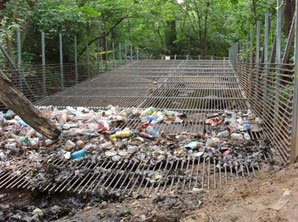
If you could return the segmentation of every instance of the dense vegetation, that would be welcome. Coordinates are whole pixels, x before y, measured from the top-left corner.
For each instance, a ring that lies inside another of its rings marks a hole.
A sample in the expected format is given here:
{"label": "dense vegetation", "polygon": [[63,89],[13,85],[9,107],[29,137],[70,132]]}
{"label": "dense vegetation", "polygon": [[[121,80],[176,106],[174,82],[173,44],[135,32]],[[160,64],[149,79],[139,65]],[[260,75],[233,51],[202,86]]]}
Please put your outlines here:
{"label": "dense vegetation", "polygon": [[[111,48],[111,41],[117,43],[131,42],[134,48],[138,47],[141,51],[154,56],[164,54],[192,55],[204,57],[208,55],[213,55],[221,57],[228,55],[228,49],[232,43],[247,38],[250,29],[256,25],[256,21],[260,20],[263,25],[265,12],[271,12],[273,19],[276,13],[276,0],[144,0],[53,0],[5,0],[6,4],[0,6],[1,12],[1,22],[0,43],[6,46],[10,54],[15,57],[15,35],[16,27],[20,25],[22,32],[22,49],[24,62],[40,62],[40,32],[44,31],[46,35],[47,59],[49,63],[57,63],[59,59],[59,48],[58,33],[63,33],[65,61],[72,62],[73,54],[74,35],[78,36],[80,57],[86,53],[86,42],[90,43],[91,50],[95,51],[97,42],[102,50],[106,40]],[[284,34],[287,34],[292,17],[294,5],[293,0],[287,0]],[[271,45],[274,37],[274,29],[275,19],[272,20]]]}

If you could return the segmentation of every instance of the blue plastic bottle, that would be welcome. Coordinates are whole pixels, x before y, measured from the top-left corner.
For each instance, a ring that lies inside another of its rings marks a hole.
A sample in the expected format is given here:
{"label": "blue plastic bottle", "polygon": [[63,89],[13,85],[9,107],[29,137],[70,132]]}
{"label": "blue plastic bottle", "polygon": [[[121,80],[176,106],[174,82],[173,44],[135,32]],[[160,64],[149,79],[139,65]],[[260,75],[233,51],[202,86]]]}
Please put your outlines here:
{"label": "blue plastic bottle", "polygon": [[80,150],[75,152],[71,154],[71,158],[74,159],[78,159],[82,158],[86,155],[86,151],[83,149]]}

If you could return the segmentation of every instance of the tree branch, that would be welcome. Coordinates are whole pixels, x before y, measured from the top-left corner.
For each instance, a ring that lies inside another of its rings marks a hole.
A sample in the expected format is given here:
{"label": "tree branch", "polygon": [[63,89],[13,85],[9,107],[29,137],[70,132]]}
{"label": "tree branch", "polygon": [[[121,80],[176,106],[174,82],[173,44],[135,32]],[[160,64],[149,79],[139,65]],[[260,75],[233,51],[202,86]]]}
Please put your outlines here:
{"label": "tree branch", "polygon": [[[95,38],[89,41],[88,46],[89,46],[93,43],[99,39],[106,37],[108,35],[109,35],[110,32],[115,28],[124,20],[130,16],[127,15],[125,16],[120,18],[109,30],[102,35]],[[86,45],[81,52],[79,54],[80,56],[86,51],[87,47]]]}

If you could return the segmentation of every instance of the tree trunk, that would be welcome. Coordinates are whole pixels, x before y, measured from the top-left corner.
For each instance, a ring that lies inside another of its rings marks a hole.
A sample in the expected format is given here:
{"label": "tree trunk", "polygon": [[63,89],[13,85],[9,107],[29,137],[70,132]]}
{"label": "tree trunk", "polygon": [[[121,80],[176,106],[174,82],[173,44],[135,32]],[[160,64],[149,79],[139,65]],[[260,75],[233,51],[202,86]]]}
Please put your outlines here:
{"label": "tree trunk", "polygon": [[288,35],[287,42],[284,52],[283,58],[282,60],[282,64],[286,64],[289,63],[290,55],[292,49],[294,45],[295,29],[295,22],[296,16],[293,16],[292,23],[290,30]]}
{"label": "tree trunk", "polygon": [[203,48],[204,46],[203,51],[203,58],[205,58],[207,54],[208,46],[207,33],[208,35],[208,16],[209,12],[210,2],[211,1],[207,0],[206,5],[205,18],[204,31],[204,35]]}
{"label": "tree trunk", "polygon": [[252,0],[252,12],[254,24],[256,25],[257,23],[258,18],[257,17],[257,7],[256,0]]}
{"label": "tree trunk", "polygon": [[176,21],[174,20],[167,22],[167,27],[165,35],[166,45],[168,50],[171,55],[175,55],[177,52],[175,41],[176,41]]}
{"label": "tree trunk", "polygon": [[284,32],[287,36],[288,35],[291,28],[292,20],[293,17],[295,12],[295,0],[286,0],[286,2],[284,10]]}
{"label": "tree trunk", "polygon": [[48,138],[53,140],[57,140],[61,132],[57,129],[54,123],[44,117],[40,111],[36,108],[33,105],[24,95],[15,88],[10,80],[3,74],[2,70],[0,70],[0,96],[1,100],[7,107],[13,111],[18,115],[28,124],[38,132],[44,136]]}
{"label": "tree trunk", "polygon": [[3,10],[5,7],[6,2],[8,2],[8,0],[0,0],[0,10]]}

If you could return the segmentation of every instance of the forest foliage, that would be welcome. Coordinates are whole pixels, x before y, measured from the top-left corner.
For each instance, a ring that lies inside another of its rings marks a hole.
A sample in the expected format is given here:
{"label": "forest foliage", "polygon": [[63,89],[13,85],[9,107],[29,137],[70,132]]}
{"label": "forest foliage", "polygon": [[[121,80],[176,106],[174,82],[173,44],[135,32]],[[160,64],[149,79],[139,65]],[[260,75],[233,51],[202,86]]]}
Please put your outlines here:
{"label": "forest foliage", "polygon": [[103,49],[106,40],[111,48],[111,42],[120,43],[131,42],[134,48],[138,47],[141,52],[154,56],[163,55],[188,55],[205,57],[209,55],[214,55],[219,57],[228,56],[228,49],[233,43],[247,39],[250,30],[256,26],[256,21],[260,20],[264,25],[264,13],[269,12],[272,16],[271,42],[273,42],[276,10],[276,0],[157,0],[54,0],[7,0],[1,12],[1,22],[0,43],[6,47],[11,55],[15,56],[16,27],[20,27],[22,31],[22,49],[24,63],[39,63],[41,50],[40,41],[41,30],[46,33],[47,63],[59,63],[59,48],[58,33],[63,33],[65,62],[73,62],[73,37],[77,35],[79,46],[79,52],[82,57],[86,51],[86,44],[90,43],[91,50],[96,50],[96,43]]}

